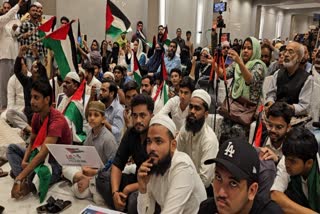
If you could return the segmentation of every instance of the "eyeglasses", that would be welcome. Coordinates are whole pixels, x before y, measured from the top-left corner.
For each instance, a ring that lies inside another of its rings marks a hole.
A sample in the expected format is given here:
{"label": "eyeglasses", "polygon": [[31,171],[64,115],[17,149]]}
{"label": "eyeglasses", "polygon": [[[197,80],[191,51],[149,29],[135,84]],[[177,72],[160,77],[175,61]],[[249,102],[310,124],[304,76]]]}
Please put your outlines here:
{"label": "eyeglasses", "polygon": [[296,54],[294,50],[292,49],[285,49],[284,52],[284,54],[287,53],[290,55],[292,55]]}
{"label": "eyeglasses", "polygon": [[226,46],[224,47],[222,48],[224,49],[229,49],[231,48]]}

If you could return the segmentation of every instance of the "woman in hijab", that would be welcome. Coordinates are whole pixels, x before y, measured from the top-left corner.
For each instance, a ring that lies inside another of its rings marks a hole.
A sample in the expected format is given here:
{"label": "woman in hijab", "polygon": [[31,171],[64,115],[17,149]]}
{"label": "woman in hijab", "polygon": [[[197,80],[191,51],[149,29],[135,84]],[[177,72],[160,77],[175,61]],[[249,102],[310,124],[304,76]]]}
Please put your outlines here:
{"label": "woman in hijab", "polygon": [[[260,100],[262,93],[262,87],[265,75],[267,71],[266,65],[260,60],[261,56],[261,49],[259,41],[253,37],[249,37],[245,39],[242,47],[240,57],[235,50],[231,49],[228,52],[228,56],[232,58],[234,62],[226,69],[227,78],[234,78],[231,90],[231,98],[235,100],[241,97],[243,97],[254,103],[258,104]],[[221,133],[220,142],[224,142],[227,139],[240,136],[248,139],[249,130],[250,126],[248,127],[237,123],[224,117],[221,128]],[[222,78],[224,73],[220,69],[220,77]]]}
{"label": "woman in hijab", "polygon": [[164,49],[160,44],[156,44],[155,48],[155,52],[154,53],[150,58],[147,63],[145,67],[148,72],[150,72],[147,74],[153,76],[157,71],[161,63],[162,57],[163,52],[164,54]]}
{"label": "woman in hijab", "polygon": [[143,51],[143,45],[141,40],[140,39],[136,39],[133,43],[133,50],[129,49],[128,56],[129,57],[131,57],[130,62],[131,72],[128,72],[129,77],[130,76],[133,75],[134,67],[134,55],[132,54],[136,54],[137,58],[138,61],[140,66],[144,66],[146,64],[147,58],[146,54]]}

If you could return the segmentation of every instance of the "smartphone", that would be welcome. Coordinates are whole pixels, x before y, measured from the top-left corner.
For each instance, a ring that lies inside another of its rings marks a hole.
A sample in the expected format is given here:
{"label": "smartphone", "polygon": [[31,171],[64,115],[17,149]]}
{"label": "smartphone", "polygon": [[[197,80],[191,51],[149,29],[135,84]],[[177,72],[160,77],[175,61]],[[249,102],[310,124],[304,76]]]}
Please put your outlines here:
{"label": "smartphone", "polygon": [[85,33],[84,38],[84,39],[87,43],[87,35]]}
{"label": "smartphone", "polygon": [[100,88],[96,88],[96,99],[99,100],[100,98]]}
{"label": "smartphone", "polygon": [[233,63],[233,59],[231,57],[227,56],[225,61],[225,65],[229,65]]}

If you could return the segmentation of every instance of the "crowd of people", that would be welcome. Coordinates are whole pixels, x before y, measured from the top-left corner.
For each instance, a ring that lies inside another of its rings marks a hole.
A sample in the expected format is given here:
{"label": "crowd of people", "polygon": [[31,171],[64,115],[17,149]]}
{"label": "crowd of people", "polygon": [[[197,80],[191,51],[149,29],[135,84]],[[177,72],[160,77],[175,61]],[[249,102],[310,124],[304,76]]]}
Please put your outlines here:
{"label": "crowd of people", "polygon": [[[215,47],[195,47],[191,40],[192,33],[188,30],[184,40],[181,28],[176,29],[176,37],[167,43],[166,27],[159,25],[153,46],[148,45],[141,20],[137,23],[135,32],[130,41],[124,31],[115,41],[104,40],[100,43],[93,38],[90,48],[86,40],[77,44],[78,62],[78,71],[69,71],[63,80],[54,58],[55,54],[40,42],[35,43],[40,37],[37,27],[44,23],[42,5],[36,2],[31,5],[28,13],[18,20],[15,16],[25,1],[19,0],[16,6],[4,1],[0,13],[0,96],[1,118],[13,128],[19,128],[21,137],[26,141],[25,145],[10,144],[6,154],[11,169],[9,173],[13,180],[11,197],[17,199],[16,203],[31,192],[36,193],[41,203],[50,195],[50,186],[62,180],[69,180],[75,198],[91,200],[98,205],[105,205],[111,209],[132,213],[320,213],[320,143],[319,108],[311,108],[320,104],[320,100],[314,96],[320,86],[320,51],[317,46],[319,38],[316,31],[311,31],[302,36],[297,36],[291,41],[259,39],[253,37],[221,42],[220,48],[223,60],[216,60],[217,52]],[[94,146],[105,166],[100,169],[87,166],[61,166],[48,150],[47,144],[62,144]],[[207,90],[213,80],[226,82],[228,92],[224,102],[218,102],[215,92],[218,88]],[[207,122],[209,117],[218,112],[223,117],[220,134]],[[62,211],[70,204],[49,198],[46,209]],[[135,55],[139,64],[141,79],[135,78]],[[249,134],[254,122],[256,123],[253,141],[249,143]],[[61,26],[70,22],[66,16],[60,18]],[[9,174],[0,169],[0,177]],[[212,29],[213,40],[217,33]],[[166,66],[166,75],[161,67]]]}

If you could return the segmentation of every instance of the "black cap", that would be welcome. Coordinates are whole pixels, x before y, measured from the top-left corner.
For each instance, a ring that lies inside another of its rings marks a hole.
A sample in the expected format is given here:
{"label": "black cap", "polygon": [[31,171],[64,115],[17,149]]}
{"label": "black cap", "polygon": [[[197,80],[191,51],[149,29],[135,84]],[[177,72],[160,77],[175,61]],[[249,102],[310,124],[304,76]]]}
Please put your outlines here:
{"label": "black cap", "polygon": [[204,162],[206,165],[214,163],[220,164],[228,170],[233,176],[239,180],[246,179],[250,179],[256,182],[258,181],[258,176],[260,168],[260,163],[258,155],[255,149],[243,138],[234,138],[229,140],[228,140],[222,144],[220,148],[216,158],[207,160]]}

